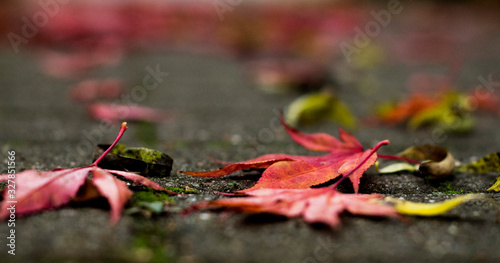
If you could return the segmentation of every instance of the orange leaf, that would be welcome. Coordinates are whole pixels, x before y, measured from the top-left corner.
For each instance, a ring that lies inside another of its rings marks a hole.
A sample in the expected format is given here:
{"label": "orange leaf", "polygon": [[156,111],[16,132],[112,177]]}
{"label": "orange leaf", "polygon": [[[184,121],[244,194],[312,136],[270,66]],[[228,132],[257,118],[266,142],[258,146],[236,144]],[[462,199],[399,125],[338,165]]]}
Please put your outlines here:
{"label": "orange leaf", "polygon": [[434,107],[438,105],[439,101],[436,99],[424,94],[416,93],[411,95],[411,96],[408,100],[398,103],[388,111],[380,113],[380,119],[384,122],[390,124],[394,124],[402,122],[417,114],[426,110]]}

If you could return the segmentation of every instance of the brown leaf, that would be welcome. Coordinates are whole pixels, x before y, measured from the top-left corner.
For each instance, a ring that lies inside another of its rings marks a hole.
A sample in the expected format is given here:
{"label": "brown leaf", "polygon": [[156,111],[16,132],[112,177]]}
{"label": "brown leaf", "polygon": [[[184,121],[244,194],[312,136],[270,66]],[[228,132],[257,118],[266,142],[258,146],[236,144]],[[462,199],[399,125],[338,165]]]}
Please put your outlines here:
{"label": "brown leaf", "polygon": [[415,160],[422,161],[419,167],[419,171],[426,176],[433,179],[437,179],[444,178],[450,176],[453,172],[455,165],[455,160],[453,156],[445,149],[441,147],[433,145],[420,145],[411,147],[400,153],[398,156]]}

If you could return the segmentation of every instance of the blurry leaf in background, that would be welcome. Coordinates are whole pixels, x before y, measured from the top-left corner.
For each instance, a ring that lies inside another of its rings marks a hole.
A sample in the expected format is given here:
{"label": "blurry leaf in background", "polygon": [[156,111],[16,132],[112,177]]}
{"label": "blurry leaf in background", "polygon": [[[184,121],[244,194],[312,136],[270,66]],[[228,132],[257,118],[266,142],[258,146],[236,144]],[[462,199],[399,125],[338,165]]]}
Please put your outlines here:
{"label": "blurry leaf in background", "polygon": [[455,165],[455,160],[453,156],[445,149],[441,147],[433,145],[417,145],[409,148],[398,154],[398,156],[411,159],[418,161],[422,161],[418,169],[421,173],[431,179],[439,179],[447,177],[451,175],[454,169]]}
{"label": "blurry leaf in background", "polygon": [[400,102],[394,101],[389,101],[382,104],[378,106],[377,114],[380,120],[384,123],[391,124],[395,124],[406,121],[412,116],[427,109],[434,107],[437,103],[435,99],[431,98],[424,94],[416,93],[412,94],[408,100]]}
{"label": "blurry leaf in background", "polygon": [[459,93],[450,91],[442,95],[439,103],[435,107],[429,108],[418,113],[411,117],[408,123],[408,128],[415,129],[427,125],[435,125],[447,131],[458,132],[468,132],[474,127],[474,120],[470,112],[470,108],[469,101],[467,96]]}
{"label": "blurry leaf in background", "polygon": [[463,94],[450,90],[439,94],[431,95],[420,93],[413,93],[408,100],[401,102],[387,102],[379,105],[377,112],[378,117],[382,123],[391,124],[396,124],[406,122],[409,129],[414,129],[427,126],[439,127],[448,132],[463,133],[471,131],[474,127],[474,119],[472,115],[472,110],[469,97]]}
{"label": "blurry leaf in background", "polygon": [[114,99],[118,97],[124,93],[123,83],[121,80],[113,78],[109,78],[101,80],[95,79],[90,79],[82,81],[73,86],[70,90],[70,95],[71,99],[78,102],[82,102],[95,101],[101,99]]}
{"label": "blurry leaf in background", "polygon": [[98,120],[114,123],[125,121],[137,121],[160,122],[165,120],[169,117],[165,111],[142,106],[107,103],[93,103],[87,107],[88,112],[90,116]]}
{"label": "blurry leaf in background", "polygon": [[496,172],[500,172],[500,152],[495,152],[497,153],[493,153],[489,154],[482,158],[474,162],[467,164],[461,165],[457,167],[457,171],[467,172],[482,173]]}
{"label": "blurry leaf in background", "polygon": [[327,92],[321,92],[304,95],[293,101],[287,108],[285,112],[285,116],[286,122],[295,127],[300,126],[314,124],[325,120],[337,122],[344,127],[352,129],[357,126],[357,121],[343,102],[335,96]]}

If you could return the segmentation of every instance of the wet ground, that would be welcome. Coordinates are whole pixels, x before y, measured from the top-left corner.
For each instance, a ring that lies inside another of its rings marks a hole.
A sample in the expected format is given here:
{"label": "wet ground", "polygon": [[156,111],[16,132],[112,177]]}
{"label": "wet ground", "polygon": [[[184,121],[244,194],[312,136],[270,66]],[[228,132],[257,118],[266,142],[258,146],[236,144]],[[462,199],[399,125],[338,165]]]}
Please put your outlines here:
{"label": "wet ground", "polygon": [[[16,256],[9,255],[7,245],[0,245],[3,262],[334,262],[498,262],[500,258],[500,224],[495,221],[496,213],[491,204],[483,201],[469,202],[439,217],[427,218],[411,217],[404,220],[356,217],[347,214],[342,217],[342,228],[335,230],[322,226],[311,226],[302,220],[260,215],[253,216],[206,212],[194,213],[184,217],[179,214],[181,210],[196,202],[220,198],[214,191],[227,192],[247,188],[255,183],[259,174],[237,174],[221,179],[195,178],[180,174],[178,170],[198,171],[215,169],[219,166],[210,157],[228,161],[246,160],[267,153],[312,154],[291,141],[283,130],[276,128],[277,113],[298,94],[270,94],[257,90],[248,78],[240,61],[231,58],[163,51],[154,53],[137,53],[129,56],[119,65],[96,71],[91,77],[116,77],[124,80],[129,88],[140,85],[148,67],[158,67],[169,74],[158,87],[136,103],[170,111],[172,118],[156,126],[157,140],[150,146],[137,136],[139,124],[131,123],[121,142],[131,146],[146,146],[163,151],[174,159],[173,171],[169,177],[151,179],[165,186],[193,189],[198,193],[173,197],[173,204],[159,215],[125,214],[116,226],[109,226],[109,213],[105,207],[68,207],[16,219]],[[16,152],[16,171],[34,168],[44,170],[62,167],[73,167],[91,164],[93,147],[98,143],[111,143],[119,128],[103,132],[98,122],[88,117],[83,106],[68,99],[68,88],[76,81],[51,78],[40,73],[29,52],[14,54],[7,48],[0,51],[1,86],[0,107],[0,160],[6,160],[8,149]],[[473,132],[463,135],[448,133],[434,135],[432,129],[409,131],[402,127],[369,127],[351,131],[367,149],[384,138],[392,143],[379,151],[385,154],[394,154],[412,145],[429,142],[445,147],[460,161],[466,162],[499,150],[498,116],[478,113]],[[469,174],[457,172],[448,180],[432,182],[409,173],[381,175],[370,169],[362,179],[360,191],[364,193],[380,193],[414,201],[435,202],[464,193],[485,193],[495,180],[496,174]],[[351,108],[356,115],[361,116],[387,97],[397,97],[406,92],[403,87],[412,69],[393,64],[361,71],[332,67],[332,76],[339,80],[338,94]],[[483,58],[466,61],[458,80],[460,89],[474,87],[480,77],[500,72],[498,60]],[[338,125],[330,123],[307,128],[307,132],[326,132],[337,135]],[[5,221],[0,226],[0,233],[5,239],[10,229]],[[496,46],[498,38],[492,36],[488,46]],[[373,88],[363,89],[361,84],[369,80]],[[500,193],[486,193],[491,197],[500,201]],[[343,184],[343,191],[353,191],[348,184]],[[7,168],[3,165],[0,172],[5,173]],[[346,72],[356,77],[346,77]]]}

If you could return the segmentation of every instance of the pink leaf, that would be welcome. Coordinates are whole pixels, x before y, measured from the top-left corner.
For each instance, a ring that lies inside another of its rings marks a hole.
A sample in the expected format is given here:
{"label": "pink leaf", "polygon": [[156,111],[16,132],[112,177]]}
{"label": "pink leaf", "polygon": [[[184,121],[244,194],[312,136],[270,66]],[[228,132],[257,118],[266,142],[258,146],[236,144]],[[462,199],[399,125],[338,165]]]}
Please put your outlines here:
{"label": "pink leaf", "polygon": [[133,105],[124,105],[108,103],[94,103],[87,107],[90,116],[96,119],[101,120],[108,122],[115,123],[125,121],[139,121],[160,122],[164,120],[168,117],[164,111],[160,110],[153,109],[146,107],[137,106]]}
{"label": "pink leaf", "polygon": [[[8,217],[9,210],[5,209],[11,205],[16,205],[16,214],[23,215],[40,210],[44,210],[56,208],[69,202],[73,196],[75,196],[79,189],[84,183],[88,173],[91,168],[77,168],[75,169],[60,170],[53,172],[41,172],[34,170],[28,170],[17,174],[15,182],[15,197],[11,196],[8,191],[4,191],[4,200],[1,205],[0,218],[4,219]],[[11,203],[8,201],[15,201],[15,203]]]}
{"label": "pink leaf", "polygon": [[95,168],[93,172],[93,183],[99,191],[101,195],[105,197],[108,201],[110,205],[111,209],[111,219],[112,223],[116,223],[119,219],[123,208],[130,198],[132,196],[133,192],[127,188],[126,183],[114,177],[110,173],[103,169],[99,168]]}
{"label": "pink leaf", "polygon": [[[97,189],[101,196],[105,197],[108,201],[111,209],[111,222],[116,223],[119,219],[123,208],[133,194],[128,188],[126,183],[116,178],[113,173],[133,181],[134,183],[172,194],[176,193],[168,191],[156,183],[139,175],[127,172],[121,171],[103,169],[96,166],[99,162],[111,149],[119,140],[127,128],[126,123],[122,123],[121,128],[115,140],[112,144],[92,165],[83,167],[67,169],[58,169],[50,171],[43,171],[29,170],[16,174],[16,178],[8,184],[15,186],[15,193],[8,191],[9,187],[3,191],[4,195],[1,205],[0,218],[5,219],[10,215],[9,207],[15,204],[15,214],[22,215],[59,207],[64,205],[79,195],[79,191],[86,181],[88,174],[92,173],[92,178],[89,182]],[[0,181],[7,181],[12,174],[4,174],[0,176]]]}

